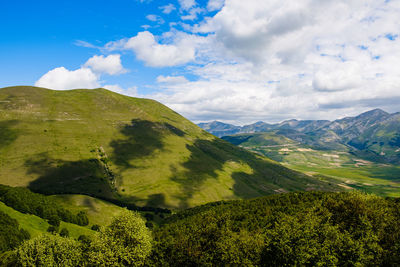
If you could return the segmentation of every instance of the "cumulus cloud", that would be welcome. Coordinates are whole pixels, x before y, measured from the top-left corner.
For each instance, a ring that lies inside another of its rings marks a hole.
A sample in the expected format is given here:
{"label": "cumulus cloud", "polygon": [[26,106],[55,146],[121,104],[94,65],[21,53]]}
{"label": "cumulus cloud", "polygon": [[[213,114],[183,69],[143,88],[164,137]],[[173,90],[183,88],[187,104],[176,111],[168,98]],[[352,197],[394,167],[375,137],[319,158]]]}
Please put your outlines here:
{"label": "cumulus cloud", "polygon": [[[59,90],[64,90],[82,88],[88,89],[99,88],[103,83],[100,79],[102,74],[107,74],[112,75],[121,74],[127,72],[123,67],[121,63],[120,55],[115,54],[104,57],[106,56],[100,55],[101,56],[96,55],[87,60],[87,62],[80,68],[76,70],[69,70],[64,67],[59,67],[49,71],[40,78],[35,84],[36,86]],[[123,92],[124,90],[117,85],[105,85],[104,87],[114,91],[119,91]]]}
{"label": "cumulus cloud", "polygon": [[67,69],[63,67],[59,67],[49,71],[40,78],[35,84],[35,86],[42,87],[59,90],[64,90],[80,88],[88,88],[90,89],[99,87],[98,77],[96,75],[91,69],[87,68],[81,68],[77,70],[72,71]]}
{"label": "cumulus cloud", "polygon": [[116,54],[112,55],[105,57],[103,55],[97,56],[99,55],[96,55],[90,58],[83,66],[86,68],[91,68],[94,72],[99,73],[106,73],[110,75],[113,75],[125,73],[126,71],[123,67],[121,63],[121,60],[120,55]]}
{"label": "cumulus cloud", "polygon": [[189,81],[183,76],[167,76],[159,75],[156,80],[158,83],[171,84],[179,84],[186,83]]}
{"label": "cumulus cloud", "polygon": [[172,11],[176,10],[176,7],[172,4],[170,2],[170,4],[159,7],[162,11],[162,13],[166,14],[170,14]]}
{"label": "cumulus cloud", "polygon": [[197,5],[196,1],[194,0],[178,0],[179,3],[181,7],[181,9],[186,10],[188,10],[193,7]]}
{"label": "cumulus cloud", "polygon": [[178,38],[173,44],[161,44],[157,42],[153,34],[147,31],[137,33],[137,36],[130,38],[123,46],[124,49],[130,49],[134,51],[138,59],[144,61],[148,66],[157,67],[163,67],[181,65],[189,62],[195,60],[195,49],[193,39],[188,35],[183,38]]}
{"label": "cumulus cloud", "polygon": [[[250,1],[234,0],[209,0],[206,5],[201,5],[192,0],[179,0],[181,21],[169,23],[171,30],[154,36],[150,31],[139,32],[135,37],[110,42],[103,48],[109,51],[131,50],[146,66],[157,67],[182,66],[179,73],[185,73],[185,77],[191,77],[190,82],[183,76],[175,76],[176,68],[156,78],[159,91],[146,96],[156,99],[195,121],[222,119],[229,122],[246,123],[259,120],[274,121],[290,118],[317,119],[321,118],[334,119],[340,116],[354,115],[369,108],[379,107],[391,111],[399,111],[394,99],[400,99],[400,37],[400,2],[380,0],[323,0],[269,0],[254,0]],[[170,5],[159,8],[166,14],[173,11],[175,7]]]}
{"label": "cumulus cloud", "polygon": [[354,115],[368,108],[380,107],[392,111],[397,111],[393,104],[393,99],[400,99],[400,65],[395,62],[400,62],[400,38],[395,37],[400,34],[400,6],[398,1],[371,0],[363,1],[331,1],[303,0],[294,2],[289,0],[254,1],[228,0],[224,1],[210,0],[206,6],[209,11],[219,11],[212,17],[208,17],[196,24],[186,26],[185,31],[191,31],[193,35],[206,35],[206,40],[201,47],[196,47],[196,66],[188,66],[187,70],[198,77],[198,81],[191,81],[181,84],[161,85],[166,90],[152,96],[195,121],[221,119],[246,123],[258,120],[273,121],[290,118],[324,118],[333,119],[339,116]]}
{"label": "cumulus cloud", "polygon": [[202,8],[196,7],[198,8],[192,8],[189,10],[187,15],[181,16],[181,19],[184,20],[194,20],[198,18],[198,14],[205,13],[205,10]]}
{"label": "cumulus cloud", "polygon": [[155,22],[159,24],[163,24],[165,23],[164,19],[160,16],[152,14],[150,14],[146,16],[146,20],[147,19],[150,21]]}
{"label": "cumulus cloud", "polygon": [[315,73],[313,81],[313,86],[316,90],[325,91],[338,91],[356,88],[361,85],[362,81],[362,75],[360,66],[355,62],[345,62],[343,63],[338,63],[322,67]]}
{"label": "cumulus cloud", "polygon": [[219,10],[223,7],[225,0],[209,0],[207,5],[207,9],[210,11],[214,11]]}
{"label": "cumulus cloud", "polygon": [[126,89],[122,88],[120,85],[116,84],[107,84],[102,87],[104,88],[117,93],[134,97],[137,97],[138,95],[137,87],[136,86],[130,87]]}

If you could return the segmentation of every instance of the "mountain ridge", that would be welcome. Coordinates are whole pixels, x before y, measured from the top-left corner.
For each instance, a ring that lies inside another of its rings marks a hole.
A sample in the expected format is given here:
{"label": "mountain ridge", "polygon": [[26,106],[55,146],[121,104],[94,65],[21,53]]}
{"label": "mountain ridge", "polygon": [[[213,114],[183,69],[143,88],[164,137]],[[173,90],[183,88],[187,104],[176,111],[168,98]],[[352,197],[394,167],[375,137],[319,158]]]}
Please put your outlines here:
{"label": "mountain ridge", "polygon": [[[246,133],[263,132],[275,131],[280,134],[310,146],[321,149],[330,149],[350,151],[366,159],[394,163],[400,162],[400,119],[399,112],[390,114],[380,109],[375,109],[365,112],[353,117],[347,117],[333,121],[323,120],[287,120],[280,123],[272,124],[266,124],[266,127],[257,129],[250,125],[241,126],[225,125],[226,132],[230,132],[230,135]],[[203,123],[199,126],[220,137],[223,137],[223,132],[214,131],[211,126]]]}
{"label": "mountain ridge", "polygon": [[239,148],[208,133],[174,111],[153,100],[128,97],[103,89],[58,91],[41,88],[21,86],[0,89],[0,184],[29,187],[32,191],[47,194],[84,194],[105,199],[112,199],[141,206],[148,206],[168,208],[184,208],[213,201],[228,199],[248,198],[288,191],[315,189],[337,190],[337,186],[322,182],[286,168],[273,161]]}

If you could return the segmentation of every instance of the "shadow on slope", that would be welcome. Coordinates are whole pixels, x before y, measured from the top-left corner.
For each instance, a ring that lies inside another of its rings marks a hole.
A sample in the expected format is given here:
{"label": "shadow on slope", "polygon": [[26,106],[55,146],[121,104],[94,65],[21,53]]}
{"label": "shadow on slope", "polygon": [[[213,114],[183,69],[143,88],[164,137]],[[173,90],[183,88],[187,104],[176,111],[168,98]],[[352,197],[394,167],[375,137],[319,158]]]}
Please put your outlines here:
{"label": "shadow on slope", "polygon": [[[261,159],[254,154],[232,145],[222,140],[216,139],[211,141],[207,140],[196,140],[193,145],[187,145],[187,149],[191,151],[191,157],[182,165],[186,170],[183,172],[176,172],[172,180],[180,184],[182,194],[181,199],[180,208],[190,207],[188,201],[192,198],[195,193],[199,191],[204,183],[207,179],[218,179],[218,172],[224,168],[225,163],[230,162],[243,163],[248,165],[251,169],[252,173],[248,173],[240,171],[234,172],[231,177],[234,181],[234,185],[231,189],[235,197],[248,198],[271,194],[278,192],[280,187],[282,187],[289,191],[307,189],[308,184],[316,184],[313,180],[304,175],[286,168],[278,164]],[[175,168],[171,167],[174,173]]]}
{"label": "shadow on slope", "polygon": [[28,188],[35,192],[46,194],[83,194],[102,197],[112,197],[115,190],[113,186],[114,182],[114,175],[106,168],[102,162],[97,159],[92,159],[77,161],[67,161],[55,159],[51,159],[47,154],[41,154],[34,157],[38,159],[31,159],[26,161],[25,165],[28,169],[28,174],[38,174],[39,178],[29,184]]}
{"label": "shadow on slope", "polygon": [[126,168],[134,168],[134,166],[129,162],[134,159],[149,156],[157,150],[162,150],[164,146],[162,139],[167,134],[174,134],[180,136],[185,136],[184,132],[167,123],[153,122],[145,120],[133,119],[131,124],[123,126],[120,132],[127,137],[126,139],[114,140],[109,144],[113,149],[113,155],[112,153],[113,162],[117,165]]}
{"label": "shadow on slope", "polygon": [[9,145],[17,139],[18,135],[18,134],[17,130],[16,130],[11,127],[15,125],[19,122],[16,120],[8,120],[4,121],[0,121],[0,149],[1,149]]}

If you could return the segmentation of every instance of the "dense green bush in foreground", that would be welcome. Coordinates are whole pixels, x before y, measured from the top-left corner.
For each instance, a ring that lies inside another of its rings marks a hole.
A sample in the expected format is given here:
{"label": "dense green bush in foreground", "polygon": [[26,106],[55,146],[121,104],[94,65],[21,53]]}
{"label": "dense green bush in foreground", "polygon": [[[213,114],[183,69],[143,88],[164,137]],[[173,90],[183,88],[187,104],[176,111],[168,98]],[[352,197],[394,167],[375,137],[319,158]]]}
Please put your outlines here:
{"label": "dense green bush in foreground", "polygon": [[152,246],[152,240],[151,233],[145,226],[145,221],[136,213],[125,211],[113,220],[110,226],[101,229],[92,240],[84,236],[80,237],[79,241],[69,238],[57,235],[45,234],[39,236],[25,242],[15,250],[2,255],[0,262],[0,266],[139,266],[144,265],[145,261],[151,252]]}
{"label": "dense green bush in foreground", "polygon": [[154,228],[153,235],[145,226],[145,222],[138,214],[127,211],[117,218],[107,228],[102,228],[92,240],[82,236],[78,241],[51,235],[41,236],[23,243],[18,249],[3,256],[3,264],[11,266],[142,266],[307,266],[400,266],[400,199],[385,199],[375,196],[356,192],[346,193],[330,193],[304,192],[277,195],[255,199],[213,203],[180,212],[165,219],[161,226]]}

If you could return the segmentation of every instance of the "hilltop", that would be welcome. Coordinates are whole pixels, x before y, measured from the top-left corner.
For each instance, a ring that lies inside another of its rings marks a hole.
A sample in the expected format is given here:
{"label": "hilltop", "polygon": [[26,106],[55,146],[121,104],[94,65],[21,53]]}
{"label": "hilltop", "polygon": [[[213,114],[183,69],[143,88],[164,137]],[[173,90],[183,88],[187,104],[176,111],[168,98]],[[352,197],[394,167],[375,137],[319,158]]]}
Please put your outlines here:
{"label": "hilltop", "polygon": [[276,162],[237,147],[208,133],[167,107],[153,100],[128,97],[104,89],[57,91],[42,88],[21,86],[0,89],[0,184],[27,187],[35,192],[47,194],[82,194],[140,205],[174,208],[190,207],[199,204],[226,199],[248,198],[288,191],[303,190],[337,190],[337,187],[286,168]]}

